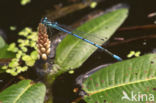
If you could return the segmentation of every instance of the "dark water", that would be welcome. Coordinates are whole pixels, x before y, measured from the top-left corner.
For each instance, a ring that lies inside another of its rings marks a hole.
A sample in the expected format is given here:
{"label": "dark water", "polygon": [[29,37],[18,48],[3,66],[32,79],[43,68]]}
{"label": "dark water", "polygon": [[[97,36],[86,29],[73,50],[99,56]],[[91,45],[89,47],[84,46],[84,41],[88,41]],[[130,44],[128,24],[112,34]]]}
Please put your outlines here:
{"label": "dark water", "polygon": [[[64,7],[65,6],[72,4],[72,2],[67,0],[32,0],[31,3],[25,6],[21,6],[19,2],[19,0],[1,0],[0,3],[0,14],[1,12],[0,21],[0,30],[3,31],[7,38],[8,43],[16,41],[18,37],[16,34],[22,29],[27,26],[31,27],[35,30],[41,18],[45,15],[47,10],[53,8],[54,8],[55,3],[56,4],[62,3]],[[68,15],[57,20],[64,24],[65,24],[69,25],[78,20],[89,13],[96,10],[101,9],[105,10],[105,9],[118,3],[124,3],[128,4],[130,8],[130,12],[128,18],[122,26],[123,27],[129,26],[140,25],[152,24],[156,18],[147,18],[147,15],[152,12],[156,12],[155,3],[156,5],[156,0],[104,0],[94,9],[92,9],[88,7],[82,10]],[[100,51],[96,51],[80,68],[76,70],[74,75],[69,75],[71,74],[66,73],[60,76],[56,79],[56,81],[52,87],[53,88],[54,102],[55,103],[69,103],[73,100],[77,98],[78,94],[73,93],[73,88],[78,87],[75,83],[75,78],[81,74],[91,69],[103,64],[111,63],[116,62],[113,58],[106,54]],[[108,47],[109,50],[125,59],[126,59],[126,55],[132,50],[137,51],[141,51],[142,55],[147,53],[151,53],[156,47],[155,45],[156,43],[156,39],[142,39],[144,40],[139,40],[119,45],[110,47]],[[109,45],[109,43],[114,41],[113,37],[119,37],[130,38],[139,36],[152,34],[156,33],[156,29],[149,29],[145,30],[136,30],[119,32],[119,31],[115,33],[115,34],[112,38],[108,43]],[[10,31],[9,28],[11,26],[16,26],[18,30],[14,31]],[[10,76],[6,76],[8,77],[2,77],[6,79],[10,77]],[[143,42],[146,42],[146,45],[143,45]],[[35,76],[30,77],[35,79]],[[82,0],[83,3],[86,0]]]}

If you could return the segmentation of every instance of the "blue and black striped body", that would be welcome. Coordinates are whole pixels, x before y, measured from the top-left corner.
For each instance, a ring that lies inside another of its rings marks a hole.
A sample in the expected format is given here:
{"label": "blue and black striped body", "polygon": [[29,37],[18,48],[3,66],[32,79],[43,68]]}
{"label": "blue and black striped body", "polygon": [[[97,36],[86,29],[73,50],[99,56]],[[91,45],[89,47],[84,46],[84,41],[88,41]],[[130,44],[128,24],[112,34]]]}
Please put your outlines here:
{"label": "blue and black striped body", "polygon": [[41,23],[45,25],[56,29],[60,31],[62,31],[68,34],[73,35],[73,36],[82,40],[94,46],[95,46],[100,49],[111,55],[111,56],[119,61],[123,60],[118,56],[112,53],[106,49],[99,45],[93,42],[78,35],[63,28],[59,26],[57,22],[52,22],[48,21],[47,17],[46,17],[42,19]]}

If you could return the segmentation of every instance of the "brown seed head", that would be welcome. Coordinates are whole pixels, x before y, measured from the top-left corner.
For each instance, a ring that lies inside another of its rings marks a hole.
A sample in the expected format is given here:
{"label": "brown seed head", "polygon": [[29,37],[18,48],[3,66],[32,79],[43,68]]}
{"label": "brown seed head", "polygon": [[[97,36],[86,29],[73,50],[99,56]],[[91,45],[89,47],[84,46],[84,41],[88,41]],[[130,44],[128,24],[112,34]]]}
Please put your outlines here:
{"label": "brown seed head", "polygon": [[38,42],[37,43],[38,51],[43,60],[46,60],[49,54],[51,49],[50,48],[51,41],[49,39],[47,33],[47,29],[45,25],[41,23],[40,23],[38,27]]}

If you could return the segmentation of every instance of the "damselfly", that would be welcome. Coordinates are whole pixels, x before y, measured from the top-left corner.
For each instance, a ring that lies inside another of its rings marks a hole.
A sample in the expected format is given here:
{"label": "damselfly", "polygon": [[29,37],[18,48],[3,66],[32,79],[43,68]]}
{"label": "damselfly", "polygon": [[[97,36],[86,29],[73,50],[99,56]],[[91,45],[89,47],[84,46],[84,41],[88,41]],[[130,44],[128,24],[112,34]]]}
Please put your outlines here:
{"label": "damselfly", "polygon": [[42,19],[41,22],[43,24],[52,28],[56,29],[60,31],[62,31],[73,36],[82,40],[100,49],[103,51],[104,51],[110,55],[117,60],[120,61],[122,60],[120,57],[112,53],[106,49],[99,45],[83,37],[79,36],[79,35],[68,30],[60,26],[59,25],[57,22],[52,22],[47,19],[47,17],[46,17]]}

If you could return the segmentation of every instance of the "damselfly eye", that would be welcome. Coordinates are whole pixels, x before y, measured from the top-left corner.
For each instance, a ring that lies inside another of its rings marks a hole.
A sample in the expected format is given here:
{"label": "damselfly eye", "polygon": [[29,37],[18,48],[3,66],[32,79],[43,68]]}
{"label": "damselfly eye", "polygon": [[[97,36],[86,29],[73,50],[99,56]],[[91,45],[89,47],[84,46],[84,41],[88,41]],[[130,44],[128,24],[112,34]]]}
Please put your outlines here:
{"label": "damselfly eye", "polygon": [[47,22],[48,18],[46,17],[45,17],[41,19],[41,23],[44,24]]}

